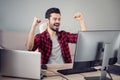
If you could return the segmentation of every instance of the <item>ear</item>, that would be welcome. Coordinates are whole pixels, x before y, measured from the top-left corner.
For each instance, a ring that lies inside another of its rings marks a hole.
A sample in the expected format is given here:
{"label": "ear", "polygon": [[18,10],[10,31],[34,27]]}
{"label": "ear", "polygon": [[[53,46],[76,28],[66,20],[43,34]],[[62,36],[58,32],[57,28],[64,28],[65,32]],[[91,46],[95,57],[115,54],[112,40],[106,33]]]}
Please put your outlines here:
{"label": "ear", "polygon": [[48,24],[49,23],[49,19],[45,19],[46,23]]}

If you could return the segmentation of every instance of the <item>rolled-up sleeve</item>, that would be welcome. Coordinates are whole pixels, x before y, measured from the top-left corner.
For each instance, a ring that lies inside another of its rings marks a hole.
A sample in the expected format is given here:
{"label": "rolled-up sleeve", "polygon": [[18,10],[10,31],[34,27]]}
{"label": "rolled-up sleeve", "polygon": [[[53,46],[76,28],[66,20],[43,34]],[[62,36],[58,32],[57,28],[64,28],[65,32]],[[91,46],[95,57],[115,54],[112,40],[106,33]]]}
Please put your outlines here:
{"label": "rolled-up sleeve", "polygon": [[41,35],[37,34],[34,39],[34,43],[32,51],[34,51],[38,48],[40,41],[40,36]]}
{"label": "rolled-up sleeve", "polygon": [[77,41],[78,34],[72,33],[67,32],[66,34],[68,43],[76,43]]}

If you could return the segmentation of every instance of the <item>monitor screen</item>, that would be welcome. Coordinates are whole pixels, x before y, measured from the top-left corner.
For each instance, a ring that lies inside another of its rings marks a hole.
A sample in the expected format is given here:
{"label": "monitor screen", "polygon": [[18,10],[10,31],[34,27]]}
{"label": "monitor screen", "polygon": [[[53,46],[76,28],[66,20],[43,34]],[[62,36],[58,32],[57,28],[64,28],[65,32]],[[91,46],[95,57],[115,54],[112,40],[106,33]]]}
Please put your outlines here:
{"label": "monitor screen", "polygon": [[[103,56],[104,48],[105,44],[109,44],[109,54],[108,52],[107,57],[111,58],[114,57],[115,51],[116,53],[119,48],[120,44],[117,43],[120,43],[120,31],[118,30],[104,30],[100,31],[100,30],[98,31],[92,31],[80,32],[79,30],[78,35],[78,37],[76,47],[75,53],[74,60],[73,68],[79,68],[92,67],[92,66],[94,67],[96,65],[101,65],[101,63]],[[98,63],[95,61],[99,61]]]}

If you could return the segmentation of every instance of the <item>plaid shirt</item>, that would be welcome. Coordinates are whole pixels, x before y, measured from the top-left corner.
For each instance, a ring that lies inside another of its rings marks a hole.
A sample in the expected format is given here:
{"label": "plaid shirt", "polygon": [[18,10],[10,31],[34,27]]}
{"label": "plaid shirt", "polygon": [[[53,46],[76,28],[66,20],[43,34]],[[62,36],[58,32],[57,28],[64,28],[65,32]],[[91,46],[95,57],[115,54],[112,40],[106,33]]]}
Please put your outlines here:
{"label": "plaid shirt", "polygon": [[[41,52],[42,56],[41,57],[41,63],[43,64],[47,64],[49,60],[51,54],[52,48],[52,39],[51,41],[50,36],[47,30],[43,32],[44,33],[38,34],[36,35],[34,41],[34,46],[32,50],[35,51],[38,47],[38,51]],[[77,38],[78,34],[75,34],[63,31],[61,31],[57,33],[58,37],[58,41],[60,45],[63,58],[64,62],[67,63],[71,63],[72,61],[71,57],[68,43],[76,43],[77,42]]]}

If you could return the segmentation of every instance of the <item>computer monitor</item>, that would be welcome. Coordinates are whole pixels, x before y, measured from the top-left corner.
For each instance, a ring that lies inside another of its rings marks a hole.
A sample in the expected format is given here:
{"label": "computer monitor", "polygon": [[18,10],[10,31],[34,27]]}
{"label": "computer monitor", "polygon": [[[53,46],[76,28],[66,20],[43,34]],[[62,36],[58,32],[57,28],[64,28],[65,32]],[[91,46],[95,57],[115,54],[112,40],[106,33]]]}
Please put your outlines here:
{"label": "computer monitor", "polygon": [[[88,67],[92,66],[99,65],[98,63],[94,64],[96,63],[91,63],[97,61],[101,61],[103,57],[102,58],[103,54],[102,53],[104,52],[104,48],[105,44],[109,44],[110,49],[109,54],[106,55],[110,58],[114,57],[115,53],[119,48],[120,44],[118,44],[119,40],[118,40],[120,35],[120,31],[118,30],[99,30],[97,31],[92,31],[80,32],[79,30],[78,35],[78,37],[76,47],[74,61],[74,67],[75,67],[77,63],[77,67],[80,61],[80,63],[82,62],[86,62],[87,64],[83,67]],[[84,65],[79,64],[81,65],[78,67],[80,67]],[[89,66],[88,64],[89,63]]]}
{"label": "computer monitor", "polygon": [[73,66],[73,68],[71,69],[58,70],[58,72],[64,74],[64,75],[77,73],[93,71],[97,71],[93,68],[96,66],[102,65],[102,70],[105,70],[108,64],[114,64],[116,61],[117,63],[116,59],[117,55],[115,54],[118,54],[118,51],[120,44],[117,43],[120,43],[120,31],[118,30],[100,30],[98,31],[92,31],[80,32],[79,30],[78,35],[78,36],[75,52]]}
{"label": "computer monitor", "polygon": [[[80,32],[78,33],[78,37],[76,47],[74,60],[73,69],[81,69],[90,68],[95,66],[102,65],[102,70],[106,70],[107,66],[111,64],[115,64],[113,63],[117,62],[116,59],[116,54],[118,54],[118,52],[120,44],[118,44],[120,41],[119,39],[120,35],[120,31],[118,30],[104,30],[100,31],[92,31]],[[106,75],[105,73],[101,73],[101,74],[104,78]]]}

